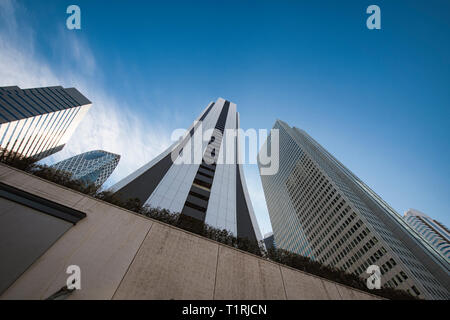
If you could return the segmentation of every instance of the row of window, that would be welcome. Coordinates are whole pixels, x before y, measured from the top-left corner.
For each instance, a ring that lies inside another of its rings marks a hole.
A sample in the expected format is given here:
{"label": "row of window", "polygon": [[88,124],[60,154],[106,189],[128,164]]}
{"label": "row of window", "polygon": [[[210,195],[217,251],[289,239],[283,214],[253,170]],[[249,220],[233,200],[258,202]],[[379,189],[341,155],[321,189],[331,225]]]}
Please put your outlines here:
{"label": "row of window", "polygon": [[[361,221],[362,220],[358,220],[342,237],[339,241],[330,248],[325,255],[326,260],[333,255],[337,256],[332,262],[336,264],[363,240],[365,236],[369,235],[369,231],[367,228],[364,230],[350,241],[350,237],[363,225]],[[337,250],[344,244],[348,244],[340,253],[336,255]],[[351,220],[355,219],[357,214],[352,213],[349,218]],[[347,224],[348,219],[343,223]]]}
{"label": "row of window", "polygon": [[[318,235],[317,245],[323,240],[327,237],[327,241],[320,247],[318,251],[321,252],[327,247],[331,244],[331,243],[346,227],[350,225],[351,221],[352,221],[356,218],[356,214],[354,212],[350,215],[344,220],[347,214],[350,210],[350,206],[348,206],[338,214],[333,215],[335,218],[331,223],[329,227],[323,233]],[[331,219],[332,215],[329,215],[325,220],[326,223]],[[337,227],[333,234],[329,237],[329,233],[337,226]],[[341,204],[345,204],[344,199],[338,207],[340,209]],[[346,241],[349,236],[344,235],[343,237]],[[333,213],[338,210],[334,209]]]}

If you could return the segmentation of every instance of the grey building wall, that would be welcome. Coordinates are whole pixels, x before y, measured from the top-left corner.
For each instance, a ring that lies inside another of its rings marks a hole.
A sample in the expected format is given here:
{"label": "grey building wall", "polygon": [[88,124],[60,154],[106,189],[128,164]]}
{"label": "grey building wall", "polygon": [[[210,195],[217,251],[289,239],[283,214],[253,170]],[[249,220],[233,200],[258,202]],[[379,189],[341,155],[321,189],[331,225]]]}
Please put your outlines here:
{"label": "grey building wall", "polygon": [[66,232],[43,254],[1,295],[0,299],[45,299],[65,285],[68,275],[65,271],[69,265],[78,265],[81,269],[81,290],[76,290],[68,299],[279,299],[323,299],[344,300],[351,299],[372,300],[378,297],[284,266],[209,240],[94,199],[84,195],[0,164],[0,182],[83,212],[87,216]]}
{"label": "grey building wall", "polygon": [[369,265],[375,264],[381,268],[383,285],[402,289],[425,298],[446,299],[450,298],[449,267],[439,262],[422,241],[416,237],[402,220],[399,215],[352,173],[301,129],[291,127],[278,119],[273,127],[280,130],[280,169],[277,175],[261,177],[276,242],[278,247],[308,256],[322,263],[336,267],[363,277],[367,276],[365,271]]}
{"label": "grey building wall", "polygon": [[0,182],[0,255],[1,259],[0,270],[0,294],[4,292],[18,277],[64,233],[74,224],[86,216],[84,213],[72,209],[53,202],[46,199]]}
{"label": "grey building wall", "polygon": [[63,88],[59,86],[28,89],[21,89],[15,85],[10,87],[0,87],[0,154],[17,154],[27,158],[32,157],[39,160],[56,152],[63,148],[84,116],[91,106],[91,102],[75,88]]}
{"label": "grey building wall", "polygon": [[41,213],[41,212],[0,197],[0,206],[1,210],[0,221],[0,232],[2,240],[0,244],[0,257],[2,257],[2,262],[0,265],[0,294],[8,287],[42,254],[65,232],[73,225],[66,221]]}

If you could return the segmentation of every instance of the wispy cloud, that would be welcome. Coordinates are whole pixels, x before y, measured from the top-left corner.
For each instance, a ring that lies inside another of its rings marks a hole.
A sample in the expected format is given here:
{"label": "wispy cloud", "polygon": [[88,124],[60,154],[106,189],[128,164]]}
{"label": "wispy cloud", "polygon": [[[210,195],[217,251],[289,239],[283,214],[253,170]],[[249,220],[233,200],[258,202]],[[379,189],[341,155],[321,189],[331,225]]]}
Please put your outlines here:
{"label": "wispy cloud", "polygon": [[[170,131],[162,125],[150,122],[132,112],[128,105],[118,104],[118,99],[102,85],[98,79],[92,76],[98,71],[96,66],[95,57],[88,45],[79,38],[70,36],[61,29],[55,40],[54,46],[61,48],[58,53],[61,60],[72,67],[59,70],[50,68],[50,62],[36,54],[34,46],[35,40],[33,30],[28,26],[18,25],[18,15],[27,15],[26,11],[14,0],[1,0],[0,5],[0,16],[2,21],[0,27],[0,86],[17,85],[23,88],[57,85],[74,86],[94,103],[92,107],[75,132],[73,136],[62,151],[44,160],[47,163],[52,163],[83,152],[95,149],[100,149],[122,155],[120,163],[105,185],[108,186],[122,178],[150,160],[170,145]],[[26,42],[16,40],[27,38]],[[66,46],[59,46],[62,42]]]}

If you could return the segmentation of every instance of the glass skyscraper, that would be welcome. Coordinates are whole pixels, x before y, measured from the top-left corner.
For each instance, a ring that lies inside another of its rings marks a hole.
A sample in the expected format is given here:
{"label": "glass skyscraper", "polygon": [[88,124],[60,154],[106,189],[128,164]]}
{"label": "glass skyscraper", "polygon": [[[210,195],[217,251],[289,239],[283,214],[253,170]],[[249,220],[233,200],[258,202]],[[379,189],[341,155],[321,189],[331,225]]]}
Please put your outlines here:
{"label": "glass skyscraper", "polygon": [[[247,190],[242,165],[238,162],[240,137],[238,132],[239,124],[239,116],[235,104],[220,98],[216,102],[212,102],[207,106],[182,138],[154,159],[113,186],[112,190],[119,196],[125,199],[132,198],[139,198],[142,203],[156,208],[160,207],[206,223],[211,226],[229,231],[236,236],[253,240],[262,240]],[[188,162],[179,161],[187,154],[199,155],[198,162],[190,157]],[[230,137],[224,133],[229,130],[237,136]],[[233,160],[229,162],[217,160],[227,158]],[[196,143],[197,135],[200,140]]]}
{"label": "glass skyscraper", "polygon": [[434,248],[438,253],[442,255],[444,259],[448,262],[450,262],[450,230],[446,226],[439,222],[433,219],[424,213],[414,209],[408,209],[405,213],[403,218],[412,228]]}
{"label": "glass skyscraper", "polygon": [[118,164],[120,159],[120,155],[115,154],[100,150],[94,150],[77,155],[59,162],[51,166],[52,168],[64,171],[72,174],[72,179],[77,180],[81,180],[88,184],[93,183],[96,187],[100,187],[108,178],[112,173]]}
{"label": "glass skyscraper", "polygon": [[29,89],[21,89],[15,85],[10,87],[0,87],[0,155],[11,155],[39,160],[61,150],[67,142],[82,119],[91,106],[91,102],[75,88],[64,88],[60,86]]}
{"label": "glass skyscraper", "polygon": [[[279,172],[273,175],[262,175],[261,178],[277,247],[301,254],[327,265],[335,267],[365,278],[369,275],[365,272],[370,265],[376,265],[380,268],[382,286],[397,288],[426,299],[450,299],[450,287],[449,264],[444,262],[429,245],[414,232],[394,210],[357,177],[306,133],[296,128],[292,128],[283,121],[277,120],[273,128],[279,130]],[[271,143],[271,135],[266,142],[268,147]]]}

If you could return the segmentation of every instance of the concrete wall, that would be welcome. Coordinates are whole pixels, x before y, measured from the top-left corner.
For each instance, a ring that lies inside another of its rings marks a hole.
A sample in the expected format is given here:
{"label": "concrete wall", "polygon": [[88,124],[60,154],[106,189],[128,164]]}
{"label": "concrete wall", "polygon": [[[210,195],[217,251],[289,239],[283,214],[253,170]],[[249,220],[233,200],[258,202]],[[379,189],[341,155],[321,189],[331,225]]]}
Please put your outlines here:
{"label": "concrete wall", "polygon": [[74,264],[81,267],[81,289],[70,295],[69,299],[339,299],[378,299],[378,297],[302,272],[290,268],[229,247],[165,224],[129,212],[0,164],[0,181],[29,192],[84,212],[88,215],[66,232],[51,248],[35,261],[27,271],[4,292],[0,299],[45,299],[65,285],[68,274],[65,273],[67,266]]}

